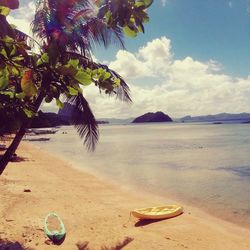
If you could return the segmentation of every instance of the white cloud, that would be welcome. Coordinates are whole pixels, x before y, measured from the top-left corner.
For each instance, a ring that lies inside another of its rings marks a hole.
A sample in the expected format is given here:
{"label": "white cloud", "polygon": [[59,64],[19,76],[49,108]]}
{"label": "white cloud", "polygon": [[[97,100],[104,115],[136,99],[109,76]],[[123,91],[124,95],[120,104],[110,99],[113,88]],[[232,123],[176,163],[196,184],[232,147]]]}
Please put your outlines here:
{"label": "white cloud", "polygon": [[147,43],[146,45],[139,49],[138,53],[135,55],[127,51],[119,50],[116,56],[116,60],[110,63],[110,67],[118,72],[122,75],[127,77],[127,79],[132,79],[149,76],[155,76],[161,75],[168,69],[170,64],[172,60],[171,47],[171,41],[165,37],[161,37],[163,38],[156,39],[152,41]]}
{"label": "white cloud", "polygon": [[13,24],[20,30],[26,34],[27,34],[31,35],[31,31],[30,22],[25,19],[16,18],[11,16],[9,16],[8,19],[9,23]]}
{"label": "white cloud", "polygon": [[32,20],[33,20],[35,11],[35,3],[32,1],[22,0],[24,1],[20,1],[20,6],[18,10],[12,11],[10,16],[8,16],[8,20],[10,23],[15,25],[18,29],[27,34],[31,35],[31,29],[30,25]]}
{"label": "white cloud", "polygon": [[[162,37],[153,40],[149,42],[144,46],[138,49],[137,53],[133,54],[127,51],[118,51],[115,59],[109,63],[110,67],[122,75],[129,85],[131,89],[131,95],[133,100],[133,104],[129,105],[109,97],[104,94],[100,95],[98,89],[94,86],[84,88],[84,94],[88,100],[97,118],[110,117],[134,117],[150,111],[162,111],[173,117],[179,117],[190,114],[192,115],[209,114],[224,112],[250,112],[250,76],[245,78],[235,78],[229,75],[223,74],[223,66],[212,59],[206,62],[199,61],[189,56],[176,60],[172,50],[170,38]],[[34,3],[26,0],[22,0],[20,12],[14,12],[12,16],[8,17],[10,22],[15,24],[18,28],[27,33],[30,33],[30,24],[35,8]],[[56,109],[50,104],[46,104],[44,109],[52,111]]]}
{"label": "white cloud", "polygon": [[[170,40],[165,37],[153,40],[139,50],[135,55],[127,51],[119,51],[114,61],[110,62],[110,67],[118,71],[127,81],[130,86],[134,104],[130,105],[125,104],[104,95],[100,96],[95,88],[87,88],[84,92],[97,117],[133,117],[151,111],[162,111],[167,113],[173,117],[181,117],[189,114],[193,115],[212,114],[223,112],[250,112],[250,76],[246,78],[236,78],[222,73],[222,65],[213,60],[206,62],[198,61],[190,57],[176,60],[172,54]],[[143,83],[143,79],[147,79],[149,75],[154,77],[149,78],[154,84]]]}
{"label": "white cloud", "polygon": [[160,75],[166,71],[169,67],[172,61],[171,45],[171,41],[165,37],[161,37],[161,38],[154,39],[153,41],[147,43],[147,45],[139,49],[138,56],[138,58],[142,60],[145,65],[147,66],[148,70],[151,74],[152,75]]}
{"label": "white cloud", "polygon": [[161,3],[163,7],[165,7],[167,3],[167,0],[161,0]]}
{"label": "white cloud", "polygon": [[233,6],[233,5],[232,1],[230,1],[229,0],[228,5],[231,9]]}
{"label": "white cloud", "polygon": [[[149,74],[147,66],[137,58],[136,57],[136,56],[127,51],[122,50],[118,51],[118,52],[116,56],[116,60],[110,63],[110,67],[118,72],[122,75],[127,76],[128,79],[141,77]],[[125,67],[123,66],[126,65]]]}
{"label": "white cloud", "polygon": [[43,102],[42,106],[42,110],[46,112],[53,112],[57,113],[58,109],[58,106],[56,105],[56,101],[54,100],[50,103]]}

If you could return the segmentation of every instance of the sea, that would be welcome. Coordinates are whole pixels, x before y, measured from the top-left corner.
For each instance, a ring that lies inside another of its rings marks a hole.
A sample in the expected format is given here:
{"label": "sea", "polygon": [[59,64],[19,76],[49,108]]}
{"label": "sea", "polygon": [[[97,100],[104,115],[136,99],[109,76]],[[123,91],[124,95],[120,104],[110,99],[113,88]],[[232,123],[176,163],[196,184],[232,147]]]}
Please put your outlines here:
{"label": "sea", "polygon": [[99,126],[100,132],[100,138],[96,150],[92,152],[87,151],[73,126],[60,127],[56,134],[48,135],[41,137],[49,137],[50,141],[31,142],[68,162],[74,167],[90,172],[112,181],[121,186],[128,186],[133,190],[141,190],[162,197],[170,197],[197,207],[220,218],[250,229],[250,124],[223,124],[201,123],[154,123],[150,124],[134,124],[120,125],[104,124]]}

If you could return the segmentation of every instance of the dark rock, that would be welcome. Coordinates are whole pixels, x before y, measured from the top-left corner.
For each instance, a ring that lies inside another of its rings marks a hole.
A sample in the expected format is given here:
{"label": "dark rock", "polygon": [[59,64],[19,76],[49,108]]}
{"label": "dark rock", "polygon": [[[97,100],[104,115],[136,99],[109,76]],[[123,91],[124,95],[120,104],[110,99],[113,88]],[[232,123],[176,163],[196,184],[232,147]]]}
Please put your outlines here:
{"label": "dark rock", "polygon": [[15,220],[9,219],[5,219],[7,223],[8,222],[13,222]]}
{"label": "dark rock", "polygon": [[151,112],[147,113],[134,119],[132,123],[141,123],[158,122],[172,122],[172,119],[167,115],[162,112],[158,112],[154,113]]}
{"label": "dark rock", "polygon": [[78,249],[79,250],[88,250],[89,249],[88,246],[89,242],[87,241],[78,241],[76,244],[76,245]]}
{"label": "dark rock", "polygon": [[52,241],[50,240],[45,240],[44,243],[48,245],[51,245],[52,243]]}

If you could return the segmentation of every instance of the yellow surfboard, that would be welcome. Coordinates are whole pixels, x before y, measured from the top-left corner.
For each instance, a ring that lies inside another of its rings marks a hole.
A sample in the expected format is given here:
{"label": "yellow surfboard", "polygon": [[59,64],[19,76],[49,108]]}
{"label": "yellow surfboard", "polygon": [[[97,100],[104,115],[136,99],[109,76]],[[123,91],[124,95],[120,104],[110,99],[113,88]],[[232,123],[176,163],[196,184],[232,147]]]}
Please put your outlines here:
{"label": "yellow surfboard", "polygon": [[153,207],[136,209],[131,212],[133,216],[139,219],[165,219],[174,217],[179,215],[183,213],[183,207],[176,205],[167,205],[165,206]]}

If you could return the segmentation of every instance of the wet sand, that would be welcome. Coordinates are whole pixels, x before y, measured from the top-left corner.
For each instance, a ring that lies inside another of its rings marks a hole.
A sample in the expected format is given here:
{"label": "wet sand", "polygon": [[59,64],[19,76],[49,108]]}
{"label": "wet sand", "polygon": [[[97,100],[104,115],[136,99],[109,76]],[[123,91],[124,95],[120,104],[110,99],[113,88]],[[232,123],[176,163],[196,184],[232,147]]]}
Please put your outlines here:
{"label": "wet sand", "polygon": [[[130,191],[123,190],[90,174],[71,168],[68,164],[31,144],[23,143],[16,154],[24,159],[20,162],[10,163],[4,173],[0,178],[0,239],[7,239],[11,241],[17,241],[21,244],[32,249],[63,249],[67,250],[80,249],[75,245],[80,242],[88,242],[88,249],[115,249],[119,242],[129,242],[124,249],[211,249],[239,250],[250,249],[250,230],[245,229],[211,216],[195,208],[184,205],[184,214],[175,218],[154,222],[139,222],[133,218],[129,218],[130,211],[135,208],[174,203],[167,196],[165,199],[140,193],[136,190]],[[67,232],[65,240],[59,247],[51,244],[44,235],[43,226],[45,216],[52,211],[56,212],[63,219]]]}

